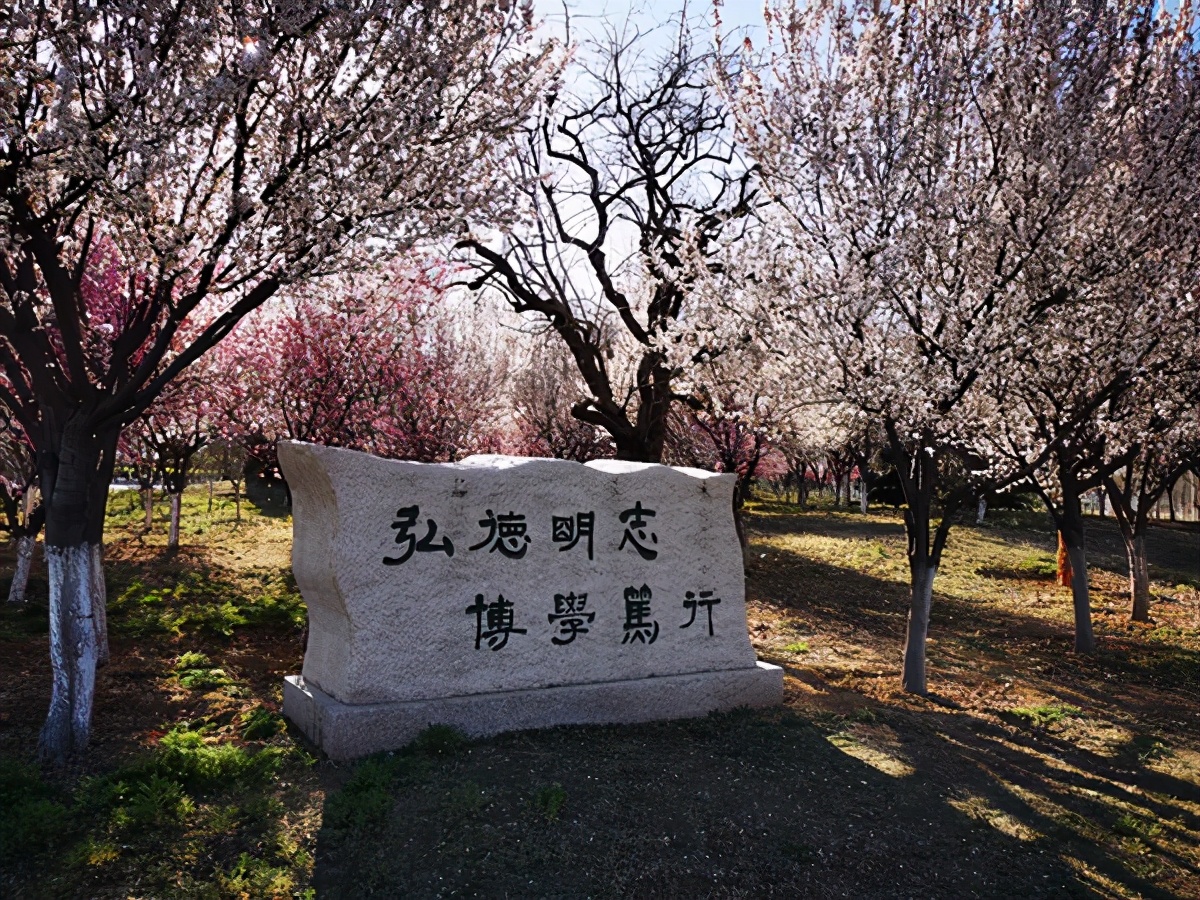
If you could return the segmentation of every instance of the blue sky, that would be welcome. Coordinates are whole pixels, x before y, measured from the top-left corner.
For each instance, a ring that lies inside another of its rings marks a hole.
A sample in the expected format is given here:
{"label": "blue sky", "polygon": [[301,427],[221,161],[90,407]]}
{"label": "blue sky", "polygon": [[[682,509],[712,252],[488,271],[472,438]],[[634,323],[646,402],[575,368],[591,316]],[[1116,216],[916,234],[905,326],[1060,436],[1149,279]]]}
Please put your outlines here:
{"label": "blue sky", "polygon": [[[570,13],[572,30],[576,39],[587,37],[597,26],[606,22],[620,26],[629,18],[642,29],[664,22],[684,8],[683,0],[565,0]],[[749,27],[756,38],[762,34],[762,0],[724,0],[722,18],[725,28],[730,29]],[[535,13],[561,36],[564,19],[563,0],[534,0]],[[711,17],[712,5],[711,0],[693,0],[686,5],[690,14]]]}

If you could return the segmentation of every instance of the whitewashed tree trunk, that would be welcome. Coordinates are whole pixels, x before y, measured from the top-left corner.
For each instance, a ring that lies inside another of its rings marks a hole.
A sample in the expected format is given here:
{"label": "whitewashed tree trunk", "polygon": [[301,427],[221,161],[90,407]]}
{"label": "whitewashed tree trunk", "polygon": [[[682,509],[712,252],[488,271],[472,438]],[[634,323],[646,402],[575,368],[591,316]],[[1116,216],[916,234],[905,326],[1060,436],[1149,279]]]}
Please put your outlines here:
{"label": "whitewashed tree trunk", "polygon": [[869,489],[866,480],[860,480],[860,495],[859,499],[860,503],[860,512],[865,515],[869,510]]}
{"label": "whitewashed tree trunk", "polygon": [[106,614],[107,594],[104,574],[102,544],[91,544],[90,549],[90,571],[93,611],[93,620],[96,634],[97,656],[98,665],[106,665],[110,658]]}
{"label": "whitewashed tree trunk", "polygon": [[982,525],[985,520],[987,509],[987,500],[985,497],[981,497],[978,502],[977,508],[976,525]]}
{"label": "whitewashed tree trunk", "polygon": [[87,744],[91,721],[97,656],[96,631],[93,619],[92,588],[93,553],[87,544],[68,547],[45,546],[49,581],[50,625],[50,652],[52,668],[52,693],[49,713],[39,738],[39,748],[42,756],[60,762],[70,753],[83,750]]}
{"label": "whitewashed tree trunk", "polygon": [[170,517],[168,541],[167,549],[177,549],[179,545],[180,522],[181,512],[181,494],[177,493],[170,494]]}
{"label": "whitewashed tree trunk", "polygon": [[8,597],[8,603],[19,604],[26,602],[26,591],[36,545],[36,535],[23,535],[16,540],[16,563]]}
{"label": "whitewashed tree trunk", "polygon": [[936,566],[925,566],[922,571],[912,571],[911,602],[903,655],[902,686],[905,691],[922,695],[927,694],[926,663],[926,648],[932,600],[932,590],[937,571]]}

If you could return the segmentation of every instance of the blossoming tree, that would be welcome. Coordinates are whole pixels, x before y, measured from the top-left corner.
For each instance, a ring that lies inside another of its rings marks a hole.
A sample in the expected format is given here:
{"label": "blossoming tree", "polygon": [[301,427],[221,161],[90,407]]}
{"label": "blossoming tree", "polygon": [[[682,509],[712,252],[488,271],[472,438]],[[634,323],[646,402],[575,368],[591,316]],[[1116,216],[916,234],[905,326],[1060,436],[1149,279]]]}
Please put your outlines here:
{"label": "blossoming tree", "polygon": [[731,140],[729,112],[710,83],[710,68],[725,64],[683,24],[663,50],[644,34],[613,31],[580,51],[581,61],[571,70],[572,90],[549,93],[510,163],[524,215],[500,234],[478,229],[457,244],[473,271],[469,286],[497,291],[516,312],[551,328],[569,351],[587,392],[571,408],[575,418],[610,433],[618,459],[660,462],[670,407],[688,398],[677,382],[681,365],[668,362],[662,343],[670,340],[688,302],[692,280],[683,258],[687,249],[703,258],[751,212],[756,193],[752,171],[741,165]]}
{"label": "blossoming tree", "polygon": [[[1118,288],[1122,246],[1167,251],[1162,224],[1150,219],[1157,186],[1180,170],[1146,148],[1139,109],[1178,109],[1185,98],[1169,85],[1188,69],[1190,10],[1176,17],[1124,2],[1064,12],[1059,6],[1012,3],[986,5],[925,0],[893,5],[825,0],[803,4],[785,1],[768,5],[773,36],[770,77],[749,75],[731,86],[743,138],[773,200],[770,230],[759,239],[760,260],[748,272],[762,288],[754,308],[737,310],[736,321],[795,362],[788,384],[813,402],[846,403],[880,423],[904,492],[911,598],[901,680],[905,690],[926,693],[925,652],[933,583],[953,523],[980,496],[1029,477],[1063,446],[1065,433],[1026,444],[1032,452],[1019,458],[989,452],[988,438],[1004,428],[1027,428],[1005,405],[1003,390],[1031,355],[1029,332],[1051,333],[1085,286],[1095,295]],[[1070,420],[1075,425],[1090,412],[1085,405]]]}
{"label": "blossoming tree", "polygon": [[[119,430],[147,408],[167,384],[226,336],[243,316],[292,283],[342,268],[355,257],[458,229],[496,209],[495,172],[504,138],[523,120],[551,74],[546,50],[532,43],[530,4],[482,0],[356,4],[306,0],[285,4],[223,4],[197,0],[113,5],[15,0],[0,21],[0,362],[6,377],[0,398],[13,412],[38,451],[51,591],[52,701],[40,744],[44,757],[58,759],[86,745],[90,729],[95,661],[92,550],[101,540],[106,496]],[[82,300],[90,259],[99,241],[108,241],[127,272],[119,317],[97,323]],[[176,353],[176,337],[200,319],[193,338]]]}

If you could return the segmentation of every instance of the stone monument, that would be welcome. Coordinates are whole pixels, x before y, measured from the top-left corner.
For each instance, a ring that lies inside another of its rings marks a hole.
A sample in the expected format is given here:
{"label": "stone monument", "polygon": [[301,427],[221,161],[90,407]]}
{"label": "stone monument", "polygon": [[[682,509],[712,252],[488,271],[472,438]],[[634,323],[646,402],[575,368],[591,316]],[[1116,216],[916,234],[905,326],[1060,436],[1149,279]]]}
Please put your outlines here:
{"label": "stone monument", "polygon": [[478,455],[450,465],[385,460],[364,453],[297,442],[280,442],[279,459],[293,496],[295,577],[308,607],[309,635],[302,673],[284,680],[284,713],[333,759],[344,759],[402,746],[430,724],[450,724],[471,735],[561,724],[634,722],[702,715],[715,710],[781,703],[782,669],[756,661],[747,633],[742,558],[732,517],[733,476],[682,468],[604,460],[588,462]]}

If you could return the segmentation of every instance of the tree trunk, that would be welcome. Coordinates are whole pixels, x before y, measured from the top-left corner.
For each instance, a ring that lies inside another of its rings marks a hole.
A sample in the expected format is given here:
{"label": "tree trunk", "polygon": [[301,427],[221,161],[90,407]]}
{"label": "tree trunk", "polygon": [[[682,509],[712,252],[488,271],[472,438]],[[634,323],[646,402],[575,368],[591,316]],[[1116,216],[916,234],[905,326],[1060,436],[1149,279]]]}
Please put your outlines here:
{"label": "tree trunk", "polygon": [[1092,627],[1085,543],[1085,531],[1080,498],[1078,492],[1068,489],[1074,485],[1068,478],[1063,490],[1063,511],[1060,523],[1060,537],[1065,545],[1070,564],[1075,632],[1075,652],[1086,653],[1094,652],[1096,646]]}
{"label": "tree trunk", "polygon": [[842,507],[842,480],[840,476],[835,476],[833,480],[834,500],[834,507]]}
{"label": "tree trunk", "polygon": [[904,516],[910,577],[910,607],[903,653],[901,680],[903,690],[921,695],[927,694],[926,648],[932,602],[933,585],[954,515],[955,509],[943,509],[942,519],[931,539],[931,509],[937,493],[939,470],[936,458],[922,446],[914,453],[909,452],[900,437],[895,423],[885,420],[884,424],[905,498]]}
{"label": "tree trunk", "polygon": [[50,614],[50,651],[53,675],[50,709],[39,738],[39,753],[44,758],[61,764],[69,753],[84,750],[89,739],[97,659],[96,634],[92,611],[91,552],[84,544],[64,547],[47,544],[45,551],[49,580]]}
{"label": "tree trunk", "polygon": [[211,517],[213,504],[214,488],[213,478],[210,476],[208,479],[208,501],[207,512]]}
{"label": "tree trunk", "polygon": [[937,568],[929,565],[914,565],[911,569],[911,599],[903,655],[902,686],[905,691],[922,695],[927,694],[926,665],[926,650],[932,599],[932,591]]}
{"label": "tree trunk", "polygon": [[240,513],[241,502],[240,481],[233,481],[234,494],[235,500],[235,525],[240,525],[241,518]]}
{"label": "tree trunk", "polygon": [[145,512],[144,527],[147,532],[151,531],[153,519],[153,487],[144,490],[144,498]]}
{"label": "tree trunk", "polygon": [[742,490],[742,481],[740,477],[735,483],[732,495],[732,512],[736,531],[743,554],[744,560],[748,561],[748,537],[746,533],[743,511],[744,501]]}
{"label": "tree trunk", "polygon": [[1063,586],[1070,586],[1072,583],[1072,567],[1068,550],[1061,531],[1057,532],[1057,571],[1056,580],[1058,585]]}
{"label": "tree trunk", "polygon": [[1132,621],[1146,622],[1150,620],[1149,609],[1150,605],[1149,574],[1146,552],[1145,535],[1148,525],[1148,499],[1143,495],[1135,509],[1128,473],[1125,491],[1120,490],[1111,478],[1107,483],[1108,493],[1111,498],[1113,510],[1126,551],[1129,577]]}
{"label": "tree trunk", "polygon": [[170,496],[170,517],[167,550],[174,550],[179,548],[179,540],[181,509],[181,493],[172,493]]}
{"label": "tree trunk", "polygon": [[1099,493],[1098,511],[1100,519],[1106,517],[1107,490],[1101,489]]}
{"label": "tree trunk", "polygon": [[106,641],[103,609],[97,622],[97,605],[103,605],[103,597],[95,595],[99,557],[93,548],[101,541],[118,433],[114,429],[97,435],[85,410],[78,410],[68,416],[59,433],[54,432],[53,410],[48,410],[46,423],[53,452],[38,454],[44,467],[41,477],[45,515],[45,554],[49,579],[49,611],[52,690],[49,712],[39,738],[39,757],[61,764],[69,754],[84,750],[89,740],[100,639]]}
{"label": "tree trunk", "polygon": [[17,538],[16,545],[16,563],[8,597],[8,602],[14,604],[23,604],[26,600],[26,591],[36,546],[36,535],[24,534]]}
{"label": "tree trunk", "polygon": [[1138,622],[1150,622],[1150,583],[1145,535],[1140,531],[1130,536],[1126,543],[1126,547],[1129,567],[1130,589],[1132,604],[1131,620]]}
{"label": "tree trunk", "polygon": [[860,489],[860,512],[865,515],[869,510],[869,489],[866,479],[860,479],[859,483]]}
{"label": "tree trunk", "polygon": [[979,526],[983,524],[985,520],[987,509],[987,501],[986,497],[982,497],[978,500],[976,518],[976,525]]}
{"label": "tree trunk", "polygon": [[103,552],[101,543],[92,543],[89,548],[90,580],[93,608],[93,621],[96,634],[97,656],[97,664],[102,666],[108,663],[110,658],[106,612],[107,592],[103,564]]}
{"label": "tree trunk", "polygon": [[1093,653],[1096,648],[1091,619],[1089,589],[1086,564],[1086,552],[1082,546],[1068,547],[1071,562],[1073,606],[1075,627],[1074,650],[1080,653]]}

